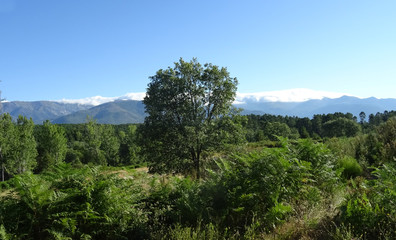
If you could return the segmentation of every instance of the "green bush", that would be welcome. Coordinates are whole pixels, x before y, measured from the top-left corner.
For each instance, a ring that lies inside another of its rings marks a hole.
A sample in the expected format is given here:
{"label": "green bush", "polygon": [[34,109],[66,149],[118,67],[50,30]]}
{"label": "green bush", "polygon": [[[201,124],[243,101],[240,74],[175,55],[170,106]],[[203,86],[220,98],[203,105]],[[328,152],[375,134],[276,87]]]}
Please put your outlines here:
{"label": "green bush", "polygon": [[347,156],[346,156],[338,160],[338,167],[342,169],[342,176],[347,179],[356,177],[361,175],[363,171],[362,167],[360,165],[357,161],[357,160],[351,157]]}
{"label": "green bush", "polygon": [[73,169],[68,165],[61,164],[50,172],[36,176],[31,173],[26,173],[15,177],[13,193],[1,198],[0,205],[0,225],[3,225],[4,231],[14,236],[18,239],[41,239],[66,238],[77,239],[89,237],[96,239],[112,239],[143,238],[149,236],[146,224],[148,220],[138,203],[141,196],[141,189],[135,186],[132,181],[120,178],[113,175],[102,174],[98,168],[85,167],[81,169]]}
{"label": "green bush", "polygon": [[[211,221],[219,224],[223,229],[228,228],[241,233],[245,232],[245,226],[250,226],[255,221],[259,222],[258,230],[270,231],[275,226],[285,221],[293,213],[292,204],[296,199],[313,203],[317,202],[321,197],[331,193],[338,180],[338,175],[335,169],[335,158],[323,144],[315,143],[310,140],[301,140],[292,143],[285,139],[280,138],[281,147],[268,149],[248,154],[238,154],[228,159],[216,160],[218,169],[212,169],[208,179],[203,183],[198,192],[202,205],[201,212],[208,212],[201,215],[206,222]],[[210,216],[207,220],[204,216]]]}
{"label": "green bush", "polygon": [[362,239],[395,239],[396,237],[396,182],[396,167],[389,165],[384,165],[372,172],[375,178],[365,182],[359,186],[355,186],[354,190],[348,197],[346,201],[341,208],[340,220],[343,224],[351,226],[351,230],[355,236],[361,236]]}
{"label": "green bush", "polygon": [[296,142],[296,146],[292,150],[295,154],[294,156],[301,162],[307,162],[311,165],[311,169],[309,172],[312,176],[315,186],[325,193],[332,193],[337,186],[337,182],[339,178],[339,173],[335,171],[336,167],[336,160],[337,158],[327,146],[321,143],[316,143],[309,139],[302,139]]}

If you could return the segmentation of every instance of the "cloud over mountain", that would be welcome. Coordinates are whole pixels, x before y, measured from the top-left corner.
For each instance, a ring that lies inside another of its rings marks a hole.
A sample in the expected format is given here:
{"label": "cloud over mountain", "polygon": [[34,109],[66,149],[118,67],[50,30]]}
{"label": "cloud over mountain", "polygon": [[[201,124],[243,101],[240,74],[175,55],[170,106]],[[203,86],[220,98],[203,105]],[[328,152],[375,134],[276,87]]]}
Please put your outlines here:
{"label": "cloud over mountain", "polygon": [[[238,92],[235,100],[234,104],[245,104],[249,102],[302,102],[315,99],[319,100],[325,98],[332,98],[330,99],[338,98],[342,96],[351,96],[350,94],[321,91],[314,90],[302,88],[296,88],[298,89],[293,89],[277,91],[271,91],[251,93],[242,93]],[[58,102],[67,103],[73,103],[93,105],[96,106],[104,103],[116,101],[121,100],[142,100],[145,96],[145,92],[139,92],[135,93],[128,93],[122,96],[114,97],[107,97],[97,96],[80,99],[66,99],[58,100]]]}
{"label": "cloud over mountain", "polygon": [[80,104],[97,106],[105,103],[112,102],[120,100],[143,100],[143,97],[144,99],[146,93],[140,92],[136,93],[128,93],[122,96],[116,97],[105,97],[99,96],[89,97],[81,99],[68,99],[56,100],[57,102],[66,103],[75,103]]}
{"label": "cloud over mountain", "polygon": [[314,90],[302,88],[296,88],[298,89],[293,89],[277,91],[273,91],[250,93],[237,93],[235,104],[244,104],[250,102],[302,102],[310,100],[320,100],[324,98],[332,98],[330,99],[338,98],[342,96],[351,96],[350,94],[321,91]]}
{"label": "cloud over mountain", "polygon": [[[306,89],[293,89],[289,90],[254,93],[238,93],[234,105],[239,108],[243,109],[242,114],[256,114],[260,115],[265,114],[305,117],[311,117],[316,114],[324,114],[337,112],[348,113],[358,116],[361,111],[365,112],[367,116],[379,112],[396,110],[396,99],[361,98],[351,96],[347,94],[318,91]],[[94,117],[99,123],[115,124],[136,123],[143,122],[145,115],[145,109],[142,100],[146,93],[131,93],[117,97],[104,97],[98,96],[81,99],[66,99],[55,101],[17,102],[19,101],[5,102],[2,105],[1,112],[9,112],[14,119],[21,115],[30,117],[37,123],[41,123],[45,120],[50,120],[56,123],[85,123],[88,116]]]}

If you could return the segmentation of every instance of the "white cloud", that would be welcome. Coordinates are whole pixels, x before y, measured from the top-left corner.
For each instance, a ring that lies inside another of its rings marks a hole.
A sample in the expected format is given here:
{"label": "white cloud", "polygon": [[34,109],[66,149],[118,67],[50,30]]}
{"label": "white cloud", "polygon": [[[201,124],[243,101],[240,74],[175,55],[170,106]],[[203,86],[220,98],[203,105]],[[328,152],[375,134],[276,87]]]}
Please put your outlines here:
{"label": "white cloud", "polygon": [[[310,90],[312,89],[297,88],[299,89],[293,89],[277,91],[273,91],[250,93],[239,93],[238,91],[234,104],[243,104],[249,102],[301,102],[313,99],[334,98],[338,98],[345,95],[350,96],[350,94],[322,91]],[[116,97],[107,97],[97,96],[80,99],[62,99],[57,102],[70,103],[87,104],[96,106],[105,103],[120,100],[141,100],[145,97],[146,93],[142,92],[136,93],[128,93],[122,96]]]}
{"label": "white cloud", "polygon": [[299,88],[297,89],[293,89],[277,91],[272,91],[252,93],[238,93],[234,104],[243,104],[247,102],[247,101],[252,102],[301,102],[310,100],[314,99],[333,98],[338,98],[346,95],[351,96],[350,94],[321,91],[312,90],[310,89]]}
{"label": "white cloud", "polygon": [[92,105],[96,106],[104,103],[111,102],[119,100],[141,100],[145,97],[145,93],[128,93],[124,95],[117,97],[107,97],[97,96],[80,99],[66,99],[58,100],[58,102],[68,103],[72,103],[83,104]]}
{"label": "white cloud", "polygon": [[143,92],[138,93],[140,92],[136,93],[128,93],[121,97],[119,97],[119,100],[143,100],[143,98],[147,95],[145,94],[147,93]]}

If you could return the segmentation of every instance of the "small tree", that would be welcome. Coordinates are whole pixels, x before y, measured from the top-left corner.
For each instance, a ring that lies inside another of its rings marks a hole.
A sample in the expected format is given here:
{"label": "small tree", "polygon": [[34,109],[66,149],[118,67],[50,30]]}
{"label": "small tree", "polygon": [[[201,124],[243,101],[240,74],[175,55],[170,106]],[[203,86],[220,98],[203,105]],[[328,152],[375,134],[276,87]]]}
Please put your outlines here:
{"label": "small tree", "polygon": [[396,117],[393,117],[388,120],[380,125],[377,130],[378,132],[378,136],[379,140],[383,146],[382,149],[383,161],[388,162],[396,160]]}
{"label": "small tree", "polygon": [[156,172],[184,172],[195,169],[197,178],[200,178],[200,169],[202,153],[209,150],[218,148],[225,142],[218,137],[230,136],[225,132],[236,129],[229,126],[230,121],[219,121],[229,115],[235,97],[237,86],[237,79],[230,76],[226,68],[222,68],[208,63],[203,66],[194,59],[189,62],[180,59],[173,68],[161,69],[154,76],[150,77],[151,81],[148,86],[147,93],[143,101],[146,107],[147,116],[139,131],[142,147],[142,152],[149,162],[150,170]]}
{"label": "small tree", "polygon": [[103,152],[101,148],[102,142],[102,126],[96,123],[96,121],[92,119],[88,119],[88,122],[84,124],[84,128],[82,134],[82,138],[84,149],[83,156],[83,163],[91,163],[101,165],[106,165],[107,163],[106,159]]}
{"label": "small tree", "polygon": [[16,123],[15,127],[14,136],[15,137],[10,150],[8,162],[8,166],[7,170],[12,174],[18,174],[22,173],[26,171],[30,171],[34,169],[37,163],[36,159],[37,153],[36,146],[36,142],[33,134],[34,128],[34,124],[32,119],[28,119],[22,116],[19,116]]}
{"label": "small tree", "polygon": [[285,137],[286,138],[291,136],[291,131],[287,124],[278,122],[268,122],[265,127],[265,132],[267,136],[270,140],[275,141],[277,140],[277,136]]}
{"label": "small tree", "polygon": [[363,125],[365,121],[366,117],[366,116],[365,112],[361,111],[363,112],[360,112],[359,116],[360,120],[360,123]]}
{"label": "small tree", "polygon": [[101,131],[101,143],[100,147],[108,165],[112,166],[116,166],[120,164],[119,153],[120,144],[119,140],[116,135],[114,128],[112,125],[103,125]]}
{"label": "small tree", "polygon": [[8,114],[2,114],[0,120],[0,152],[1,174],[1,178],[3,182],[5,179],[5,173],[6,169],[10,163],[10,158],[9,156],[14,143],[15,143],[15,128],[11,115],[7,113]]}
{"label": "small tree", "polygon": [[140,148],[137,144],[137,133],[136,135],[137,126],[135,125],[129,125],[126,130],[127,131],[121,131],[118,133],[120,140],[120,149],[119,147],[120,163],[123,165],[141,164],[142,163],[140,160],[138,153],[140,150]]}
{"label": "small tree", "polygon": [[361,130],[361,126],[355,121],[350,119],[344,118],[337,118],[339,119],[331,120],[329,121],[324,124],[323,125],[323,135],[326,137],[352,137],[357,135]]}
{"label": "small tree", "polygon": [[44,122],[42,127],[38,131],[36,135],[38,155],[38,172],[46,169],[50,166],[58,164],[64,161],[66,155],[67,149],[67,140],[65,136],[65,132],[63,128],[52,124],[48,120]]}

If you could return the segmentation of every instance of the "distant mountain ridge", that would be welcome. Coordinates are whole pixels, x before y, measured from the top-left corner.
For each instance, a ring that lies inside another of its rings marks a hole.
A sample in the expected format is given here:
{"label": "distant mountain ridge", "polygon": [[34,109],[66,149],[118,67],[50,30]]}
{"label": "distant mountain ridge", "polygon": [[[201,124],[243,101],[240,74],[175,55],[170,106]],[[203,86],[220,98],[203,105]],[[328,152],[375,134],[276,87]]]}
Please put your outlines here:
{"label": "distant mountain ridge", "polygon": [[119,124],[136,123],[140,123],[144,121],[145,115],[145,109],[144,105],[142,101],[132,100],[121,100],[119,101],[109,102],[90,108],[90,109],[78,111],[61,117],[54,120],[53,123],[63,124],[66,123],[74,124],[86,122],[88,116],[94,118],[98,123],[105,124]]}
{"label": "distant mountain ridge", "polygon": [[41,124],[43,121],[48,120],[52,121],[58,118],[81,110],[91,109],[92,105],[88,105],[72,103],[62,103],[51,101],[34,101],[30,102],[24,101],[14,101],[10,102],[5,102],[1,103],[0,113],[9,113],[15,120],[20,115],[22,115],[33,119],[36,124]]}
{"label": "distant mountain ridge", "polygon": [[[235,104],[249,102],[253,101],[264,102],[302,102],[314,99],[332,98],[330,99],[338,98],[344,96],[351,96],[350,94],[335,92],[321,91],[303,88],[296,88],[294,89],[290,89],[274,91],[270,91],[247,93],[243,93],[237,92],[236,95]],[[133,92],[120,96],[114,97],[110,97],[96,96],[79,99],[66,99],[58,100],[58,102],[67,103],[72,103],[89,104],[95,106],[105,103],[110,102],[121,100],[142,100],[146,96],[146,92]]]}
{"label": "distant mountain ridge", "polygon": [[360,98],[348,96],[341,96],[343,97],[333,99],[327,98],[310,100],[302,102],[267,102],[247,101],[247,103],[235,105],[238,107],[242,108],[247,112],[253,111],[257,114],[262,114],[266,113],[276,115],[285,115],[303,117],[312,117],[316,114],[324,114],[338,112],[347,113],[347,112],[351,113],[355,116],[358,116],[361,111],[365,112],[367,116],[370,114],[374,114],[378,112],[390,111],[391,110],[396,110],[396,99],[391,98],[387,99],[378,99],[373,97],[369,98]]}
{"label": "distant mountain ridge", "polygon": [[[2,112],[8,112],[15,118],[19,115],[23,115],[32,118],[36,124],[48,119],[54,123],[62,124],[69,123],[73,124],[86,122],[88,116],[94,118],[98,123],[109,124],[143,123],[145,116],[145,108],[142,101],[134,100],[116,100],[116,101],[104,103],[96,106],[80,104],[62,103],[49,101],[27,102],[8,102],[2,103]],[[391,98],[387,99],[378,99],[373,97],[364,99],[348,96],[344,96],[337,98],[330,98],[316,99],[300,102],[277,102],[261,101],[252,98],[244,99],[244,101],[233,105],[239,108],[243,108],[243,114],[255,114],[259,115],[266,114],[303,117],[312,117],[316,114],[324,114],[338,112],[346,113],[349,112],[356,116],[362,111],[366,113],[366,116],[380,112],[396,110],[396,99]]]}

